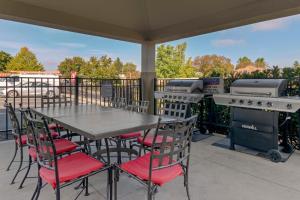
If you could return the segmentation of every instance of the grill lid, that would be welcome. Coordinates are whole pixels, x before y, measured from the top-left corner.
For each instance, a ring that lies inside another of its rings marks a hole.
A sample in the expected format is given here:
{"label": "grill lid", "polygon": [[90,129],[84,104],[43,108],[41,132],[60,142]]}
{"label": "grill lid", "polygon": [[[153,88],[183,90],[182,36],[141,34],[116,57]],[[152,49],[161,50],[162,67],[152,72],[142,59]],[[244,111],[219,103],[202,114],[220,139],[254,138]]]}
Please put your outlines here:
{"label": "grill lid", "polygon": [[198,79],[194,80],[171,80],[166,84],[165,91],[172,92],[182,92],[191,93],[196,92],[198,93],[202,91],[203,87],[203,81],[201,80],[197,80]]}
{"label": "grill lid", "polygon": [[265,88],[280,88],[280,87],[285,85],[285,88],[287,83],[286,79],[239,79],[235,81],[230,85],[233,87],[248,87]]}
{"label": "grill lid", "polygon": [[235,81],[231,84],[230,91],[231,94],[240,95],[259,96],[263,96],[276,97],[283,96],[285,91],[287,87],[287,80],[285,79],[240,79]]}

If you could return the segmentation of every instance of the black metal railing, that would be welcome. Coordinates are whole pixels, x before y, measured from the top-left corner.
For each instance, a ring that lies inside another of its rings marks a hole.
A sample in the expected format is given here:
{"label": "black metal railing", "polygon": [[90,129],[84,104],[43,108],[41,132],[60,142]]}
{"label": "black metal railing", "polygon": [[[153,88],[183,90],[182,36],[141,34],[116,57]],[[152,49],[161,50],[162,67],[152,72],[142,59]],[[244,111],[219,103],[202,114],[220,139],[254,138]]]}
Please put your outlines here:
{"label": "black metal railing", "polygon": [[[14,108],[18,108],[21,103],[23,107],[30,107],[34,108],[39,107],[47,107],[53,105],[58,105],[85,104],[95,104],[103,106],[108,105],[109,98],[126,98],[128,102],[141,100],[141,79],[104,79],[78,78],[74,79],[68,78],[19,78],[6,77],[1,79],[0,86],[0,140],[9,139],[11,129],[7,111],[4,107],[4,102],[6,101],[12,104]],[[104,90],[103,85],[108,83],[111,87],[111,97],[108,97],[103,94]]]}

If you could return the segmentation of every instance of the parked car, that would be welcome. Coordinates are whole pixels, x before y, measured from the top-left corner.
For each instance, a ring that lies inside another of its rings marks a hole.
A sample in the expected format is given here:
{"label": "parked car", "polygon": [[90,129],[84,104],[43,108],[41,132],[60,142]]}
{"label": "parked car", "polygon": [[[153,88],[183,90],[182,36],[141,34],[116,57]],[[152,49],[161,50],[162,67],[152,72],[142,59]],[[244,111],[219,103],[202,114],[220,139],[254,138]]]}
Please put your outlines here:
{"label": "parked car", "polygon": [[14,85],[16,86],[11,86],[3,88],[4,87],[0,88],[0,96],[14,97],[25,96],[44,96],[49,98],[53,98],[58,95],[59,95],[59,88],[47,83],[43,82],[25,82],[27,83],[20,84]]}

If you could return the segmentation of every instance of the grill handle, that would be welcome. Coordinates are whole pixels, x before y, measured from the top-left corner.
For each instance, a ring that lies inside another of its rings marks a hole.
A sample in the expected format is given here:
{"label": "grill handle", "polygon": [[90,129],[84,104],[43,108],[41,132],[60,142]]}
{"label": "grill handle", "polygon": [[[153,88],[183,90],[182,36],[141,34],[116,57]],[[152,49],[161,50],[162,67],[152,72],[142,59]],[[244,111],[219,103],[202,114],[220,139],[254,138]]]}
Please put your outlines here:
{"label": "grill handle", "polygon": [[256,92],[247,92],[235,91],[235,93],[243,95],[247,95],[262,96],[271,96],[272,93],[270,92],[266,93]]}

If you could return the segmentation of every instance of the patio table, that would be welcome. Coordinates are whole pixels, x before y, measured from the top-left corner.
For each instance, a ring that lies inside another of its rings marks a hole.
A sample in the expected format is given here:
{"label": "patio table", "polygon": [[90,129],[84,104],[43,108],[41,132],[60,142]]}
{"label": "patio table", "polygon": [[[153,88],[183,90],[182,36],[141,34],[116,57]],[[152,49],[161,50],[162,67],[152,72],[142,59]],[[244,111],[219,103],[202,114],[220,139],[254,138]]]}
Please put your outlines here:
{"label": "patio table", "polygon": [[118,136],[125,133],[133,132],[137,131],[148,130],[156,127],[158,120],[159,116],[149,114],[141,113],[134,112],[121,109],[117,109],[108,107],[102,107],[95,105],[73,105],[69,106],[56,106],[44,108],[33,108],[32,110],[36,113],[52,120],[56,123],[60,124],[66,128],[83,136],[92,140],[97,140],[105,138]]}

